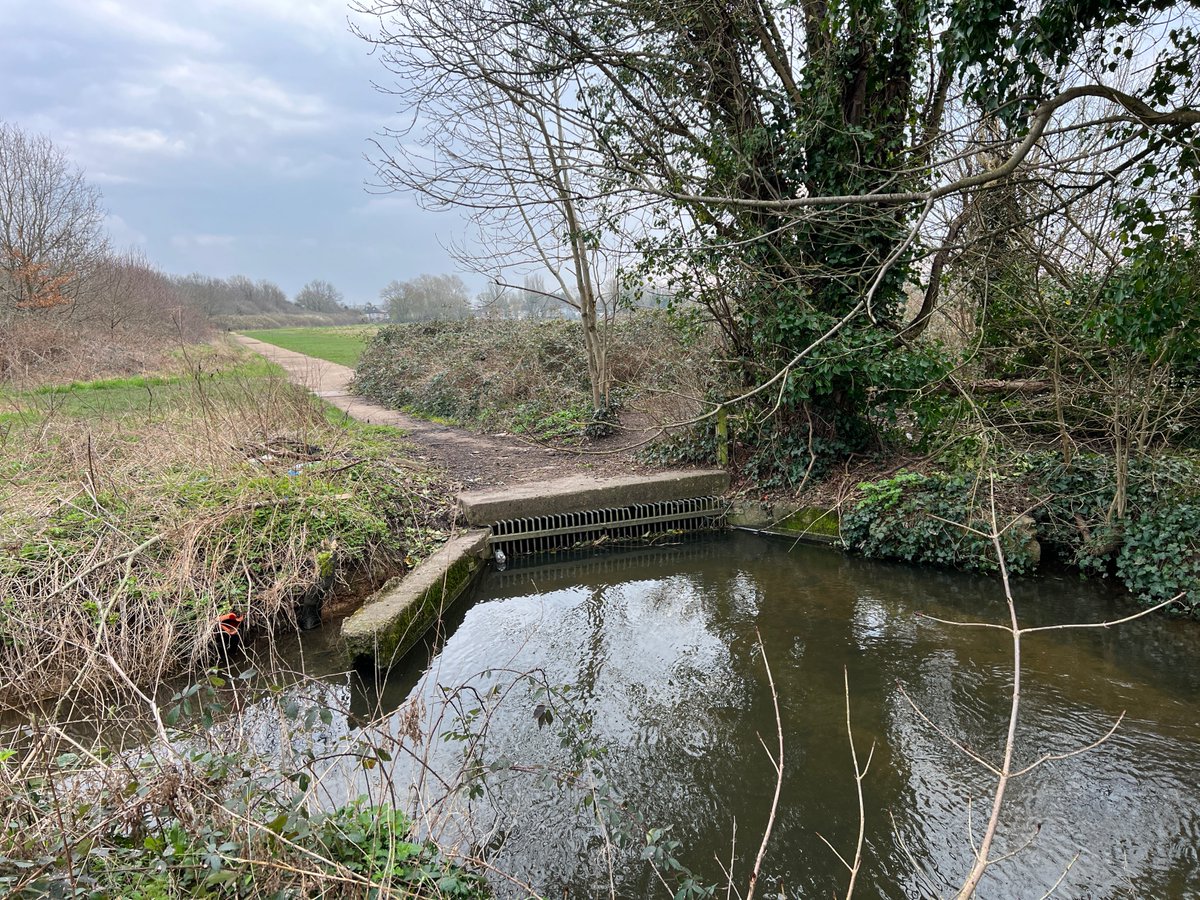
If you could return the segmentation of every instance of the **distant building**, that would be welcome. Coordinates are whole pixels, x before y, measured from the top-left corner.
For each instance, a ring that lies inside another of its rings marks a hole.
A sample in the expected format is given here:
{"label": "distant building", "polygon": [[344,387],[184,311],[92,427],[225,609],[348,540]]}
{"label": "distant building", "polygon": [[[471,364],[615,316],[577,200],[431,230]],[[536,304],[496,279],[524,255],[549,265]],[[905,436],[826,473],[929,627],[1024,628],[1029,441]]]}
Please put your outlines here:
{"label": "distant building", "polygon": [[362,309],[362,315],[365,321],[370,322],[380,322],[385,321],[388,317],[387,312],[378,308],[374,304],[368,303]]}

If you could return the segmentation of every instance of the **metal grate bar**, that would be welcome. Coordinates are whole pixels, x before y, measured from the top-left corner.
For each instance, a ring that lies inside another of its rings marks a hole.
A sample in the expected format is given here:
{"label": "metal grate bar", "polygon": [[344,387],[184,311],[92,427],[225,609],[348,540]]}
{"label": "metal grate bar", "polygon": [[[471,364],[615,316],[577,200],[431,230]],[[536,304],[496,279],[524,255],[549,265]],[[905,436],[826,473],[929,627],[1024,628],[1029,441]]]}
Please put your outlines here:
{"label": "metal grate bar", "polygon": [[691,532],[719,530],[725,528],[726,504],[721,498],[712,496],[627,506],[499,521],[492,525],[491,546],[513,556],[577,546],[607,538],[641,538],[666,532]]}

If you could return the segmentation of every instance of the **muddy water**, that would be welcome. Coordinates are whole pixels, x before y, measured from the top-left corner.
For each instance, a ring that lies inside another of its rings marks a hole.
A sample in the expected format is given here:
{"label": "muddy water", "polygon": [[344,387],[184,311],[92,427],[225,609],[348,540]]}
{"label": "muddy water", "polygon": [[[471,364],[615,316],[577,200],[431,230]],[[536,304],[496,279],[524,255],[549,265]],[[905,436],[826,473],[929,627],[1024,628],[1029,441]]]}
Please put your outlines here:
{"label": "muddy water", "polygon": [[[776,782],[764,745],[775,747],[775,717],[760,645],[775,677],[785,745],[781,801],[757,896],[823,898],[844,893],[847,870],[821,838],[852,855],[859,819],[847,736],[843,670],[848,674],[853,732],[860,759],[875,751],[863,788],[866,820],[863,871],[856,896],[896,898],[951,895],[967,870],[990,803],[992,776],[951,745],[951,739],[998,761],[1007,724],[1012,643],[1002,631],[939,625],[917,615],[999,622],[1007,619],[998,585],[991,580],[852,559],[831,551],[733,535],[684,546],[528,567],[487,575],[436,651],[426,675],[415,664],[355,702],[361,710],[377,701],[392,708],[414,693],[435,704],[441,685],[506,686],[514,671],[541,670],[552,685],[572,685],[571,700],[556,701],[557,719],[540,727],[532,712],[541,699],[518,685],[489,721],[485,759],[502,763],[471,810],[489,830],[493,864],[553,897],[608,895],[627,897],[670,896],[640,855],[648,828],[663,828],[680,846],[671,854],[703,884],[723,885],[731,857],[735,883],[743,888],[765,824]],[[979,897],[1039,898],[1057,882],[1059,897],[1200,897],[1200,627],[1157,617],[1105,630],[1049,631],[1026,638],[1017,766],[1093,743],[1124,712],[1115,736],[1085,754],[1045,763],[1010,787],[995,852],[1015,854],[988,871]],[[1067,579],[1017,583],[1018,610],[1027,626],[1088,621],[1127,614],[1130,608],[1096,587]],[[561,787],[540,773],[574,769],[579,751],[598,751],[588,770],[612,819],[602,828],[580,791]],[[451,740],[434,753],[451,769],[463,746]],[[309,669],[322,666],[320,644],[307,645]],[[606,845],[624,834],[631,848],[610,852]]]}

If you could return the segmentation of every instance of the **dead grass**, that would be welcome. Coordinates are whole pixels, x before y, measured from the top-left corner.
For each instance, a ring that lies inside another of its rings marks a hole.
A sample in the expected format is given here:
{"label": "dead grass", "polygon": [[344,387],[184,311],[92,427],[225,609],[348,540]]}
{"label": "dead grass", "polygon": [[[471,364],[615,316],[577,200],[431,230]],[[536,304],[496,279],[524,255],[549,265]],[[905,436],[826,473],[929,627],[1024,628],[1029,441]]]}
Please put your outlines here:
{"label": "dead grass", "polygon": [[402,570],[439,543],[450,524],[447,495],[434,476],[407,462],[405,446],[394,432],[337,420],[322,404],[259,362],[236,359],[226,350],[188,354],[189,372],[8,393],[0,437],[0,705],[16,706],[38,697],[100,693],[109,685],[154,686],[169,674],[210,661],[226,641],[217,618],[229,612],[242,617],[238,635],[268,634],[295,622],[297,604],[364,575],[375,581]]}
{"label": "dead grass", "polygon": [[194,345],[208,334],[208,328],[190,315],[175,323],[168,320],[155,323],[154,327],[111,329],[80,326],[67,315],[49,315],[13,319],[0,324],[0,386],[17,390],[49,383],[64,383],[138,374],[161,370],[183,346]]}
{"label": "dead grass", "polygon": [[[362,764],[427,754],[441,736],[425,730],[421,708],[408,704],[405,733],[392,733],[390,716],[348,729],[354,714],[337,688],[302,676],[267,682],[252,672],[224,678],[212,672],[160,703],[149,697],[125,719],[93,717],[85,724],[29,715],[25,727],[0,731],[0,892],[13,897],[65,896],[151,898],[196,896],[254,898],[300,897],[483,900],[489,896],[479,875],[467,869],[453,844],[443,849],[429,836],[430,810],[419,824],[399,809],[407,788],[394,782],[390,766]],[[287,752],[293,741],[302,746],[324,745],[323,754]],[[149,717],[163,727],[145,729]]]}

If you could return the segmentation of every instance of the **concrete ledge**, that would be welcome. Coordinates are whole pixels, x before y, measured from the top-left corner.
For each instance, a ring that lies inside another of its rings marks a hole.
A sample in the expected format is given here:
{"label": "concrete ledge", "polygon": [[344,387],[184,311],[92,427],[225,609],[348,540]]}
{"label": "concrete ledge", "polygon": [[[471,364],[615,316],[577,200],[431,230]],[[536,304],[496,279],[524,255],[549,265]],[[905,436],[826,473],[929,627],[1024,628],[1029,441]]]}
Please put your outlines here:
{"label": "concrete ledge", "polygon": [[773,506],[754,502],[735,503],[728,513],[727,520],[730,526],[767,534],[790,537],[807,542],[826,544],[836,543],[840,538],[840,522],[838,510],[819,507],[801,507],[779,504]]}
{"label": "concrete ledge", "polygon": [[452,540],[404,577],[390,580],[341,626],[346,656],[354,663],[371,662],[378,668],[386,668],[404,656],[444,614],[470,583],[482,566],[487,549],[488,531],[480,530],[469,532]]}
{"label": "concrete ledge", "polygon": [[494,490],[465,493],[459,496],[460,509],[467,523],[474,526],[486,526],[502,520],[573,512],[592,509],[625,507],[636,504],[723,494],[729,487],[729,474],[722,470],[690,470],[645,476],[629,476],[602,480],[579,476],[550,481],[519,485]]}

